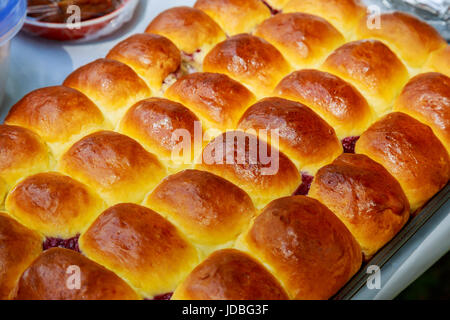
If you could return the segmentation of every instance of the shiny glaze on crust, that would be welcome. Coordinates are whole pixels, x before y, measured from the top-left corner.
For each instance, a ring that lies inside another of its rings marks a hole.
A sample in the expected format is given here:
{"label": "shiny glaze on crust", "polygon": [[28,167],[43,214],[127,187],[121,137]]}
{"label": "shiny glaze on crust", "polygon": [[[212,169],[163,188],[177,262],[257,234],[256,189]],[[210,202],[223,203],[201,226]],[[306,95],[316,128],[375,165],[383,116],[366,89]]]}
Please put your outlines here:
{"label": "shiny glaze on crust", "polygon": [[288,300],[289,298],[275,277],[269,272],[255,259],[244,253],[234,249],[226,249],[215,252],[199,265],[193,271],[184,281],[174,294],[174,299],[205,300]]}

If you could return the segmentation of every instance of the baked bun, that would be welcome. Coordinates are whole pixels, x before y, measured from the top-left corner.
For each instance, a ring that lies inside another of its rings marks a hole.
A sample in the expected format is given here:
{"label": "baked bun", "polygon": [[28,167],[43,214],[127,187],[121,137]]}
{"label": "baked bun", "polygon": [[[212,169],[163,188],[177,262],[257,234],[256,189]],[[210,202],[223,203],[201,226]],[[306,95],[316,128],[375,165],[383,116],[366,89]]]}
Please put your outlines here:
{"label": "baked bun", "polygon": [[124,202],[141,202],[144,197],[165,175],[165,170],[154,155],[148,152],[136,141],[124,135],[109,131],[100,131],[85,137],[73,145],[62,157],[59,165],[61,171],[91,187],[99,193],[108,205]]}
{"label": "baked bun", "polygon": [[429,127],[402,112],[394,112],[381,119],[370,127],[361,137],[356,145],[356,152],[368,156],[385,167],[400,183],[409,201],[412,212],[423,205],[441,189],[446,185],[450,177],[450,165],[448,152]]}
{"label": "baked bun", "polygon": [[257,208],[261,208],[274,199],[284,196],[292,194],[301,183],[301,177],[294,163],[285,155],[276,148],[261,140],[255,135],[241,131],[229,131],[217,137],[204,148],[202,156],[202,163],[196,166],[198,169],[208,171],[224,178],[228,180],[241,188],[249,194]]}
{"label": "baked bun", "polygon": [[128,66],[118,61],[107,59],[100,59],[81,67],[68,76],[64,82],[64,85],[78,90],[95,102],[109,120],[115,125],[123,115],[129,107],[138,101],[150,96],[151,92],[143,80]]}
{"label": "baked bun", "polygon": [[410,210],[409,203],[400,185],[384,167],[364,155],[345,154],[337,158],[333,163],[322,168],[316,174],[310,190],[309,195],[328,207],[348,228],[360,245],[366,260],[372,257],[375,253],[395,236],[409,219]]}
{"label": "baked bun", "polygon": [[49,172],[33,175],[23,180],[11,191],[6,200],[6,210],[15,218],[28,228],[38,231],[45,236],[66,239],[76,236],[85,230],[89,225],[106,207],[102,200],[84,185],[67,176],[54,172]]}
{"label": "baked bun", "polygon": [[241,34],[232,37],[214,47],[205,58],[203,66],[204,71],[221,73],[225,74],[249,87],[251,91],[259,97],[270,95],[275,87],[281,79],[291,71],[291,68],[282,55],[276,48],[266,41],[258,37],[247,34]]}
{"label": "baked bun", "polygon": [[221,41],[225,40],[226,36],[224,32],[217,23],[201,10],[194,8],[183,6],[169,9],[159,14],[147,27],[146,32],[157,34],[164,36],[171,40],[178,48],[188,54],[192,54],[199,50],[205,53],[213,46]]}
{"label": "baked bun", "polygon": [[330,53],[345,42],[344,37],[331,24],[321,17],[303,13],[288,13],[286,14],[278,14],[260,24],[255,31],[255,35],[265,39],[278,49],[295,69],[300,69],[306,67],[318,66]]}
{"label": "baked bun", "polygon": [[29,265],[42,251],[42,237],[37,233],[26,228],[8,216],[7,214],[0,212],[0,272],[0,300],[5,300],[10,299],[13,290],[21,274]]}
{"label": "baked bun", "polygon": [[216,129],[223,131],[234,129],[243,113],[256,99],[254,95],[245,86],[223,74],[213,73],[195,73],[183,77],[174,84],[165,92],[165,96],[170,99],[181,103],[185,105],[199,116],[207,129]]}
{"label": "baked bun", "polygon": [[268,7],[260,0],[197,0],[194,7],[205,12],[218,23],[225,32],[230,36],[242,33],[249,33],[253,31],[258,24],[271,17],[271,13]]}
{"label": "baked bun", "polygon": [[275,13],[282,9],[290,0],[263,0],[263,4],[264,3],[270,8],[273,13]]}
{"label": "baked bun", "polygon": [[30,129],[39,135],[51,148],[53,152],[57,157],[63,153],[65,149],[79,139],[81,135],[85,135],[100,129],[108,129],[112,126],[105,122],[103,115],[96,105],[83,94],[74,89],[62,86],[55,86],[38,89],[28,94],[12,107],[5,120],[6,124],[19,126]]}
{"label": "baked bun", "polygon": [[284,78],[277,86],[274,93],[278,96],[305,104],[317,113],[331,125],[332,125],[339,139],[354,136],[359,136],[363,131],[367,129],[371,122],[373,117],[372,112],[365,98],[361,95],[357,89],[347,82],[329,73],[311,69],[303,69],[305,70],[296,71]]}
{"label": "baked bun", "polygon": [[429,58],[427,62],[424,67],[424,70],[427,71],[439,72],[446,75],[446,76],[450,77],[450,45],[447,45],[447,46],[430,54]]}
{"label": "baked bun", "polygon": [[242,248],[258,258],[267,265],[286,290],[291,299],[329,299],[357,272],[361,265],[361,252],[358,244],[342,222],[328,209],[318,201],[304,196],[293,196],[275,200],[268,205],[260,215],[256,218],[252,227],[239,241],[238,248]]}
{"label": "baked bun", "polygon": [[135,34],[124,40],[115,46],[108,54],[105,58],[116,60],[128,65],[140,76],[145,80],[147,85],[155,91],[160,90],[165,79],[171,74],[176,72],[181,67],[181,54],[178,48],[168,39],[162,36],[154,34],[145,33],[143,34]]}
{"label": "baked bun", "polygon": [[239,251],[234,249],[224,249],[213,253],[197,267],[190,274],[176,290],[172,298],[174,300],[288,300],[288,296],[280,285],[278,281],[265,267],[256,260],[245,253]]}
{"label": "baked bun", "polygon": [[5,197],[7,193],[7,187],[6,183],[0,176],[0,208],[3,208],[4,202]]}
{"label": "baked bun", "polygon": [[401,12],[393,12],[391,13],[384,13],[379,16],[380,27],[369,27],[367,21],[364,19],[361,20],[357,29],[357,35],[359,39],[377,39],[382,41],[388,45],[392,50],[412,68],[421,68],[427,60],[430,53],[441,48],[446,46],[446,42],[438,32],[437,30],[421,20],[409,14]]}
{"label": "baked bun", "polygon": [[[28,267],[19,280],[14,297],[15,300],[136,300],[140,298],[129,285],[112,272],[108,270],[78,253],[70,250],[59,248],[54,248],[44,252]],[[75,278],[78,274],[80,277],[80,283]]]}
{"label": "baked bun", "polygon": [[144,202],[144,205],[168,218],[172,222],[192,240],[200,245],[211,246],[230,245],[247,226],[252,218],[256,215],[256,211],[250,198],[243,190],[226,180],[209,172],[194,170],[187,170],[168,177],[159,185],[155,189]]}
{"label": "baked bun", "polygon": [[313,174],[321,167],[329,163],[342,153],[343,149],[332,127],[310,109],[304,105],[300,103],[280,98],[266,98],[251,106],[245,113],[239,123],[238,128],[244,131],[252,129],[257,132],[275,130],[279,129],[279,149],[291,159],[296,165],[299,170],[305,171]]}
{"label": "baked bun", "polygon": [[327,71],[353,84],[367,99],[369,103],[378,115],[382,115],[389,111],[392,107],[394,100],[408,80],[409,76],[406,68],[393,52],[384,44],[377,40],[361,40],[348,43],[339,48],[327,58],[322,68]]}
{"label": "baked bun", "polygon": [[359,0],[291,0],[283,7],[283,12],[287,13],[292,12],[301,12],[316,15],[325,19],[334,25],[339,31],[345,35],[348,39],[352,37],[355,28],[359,22],[365,15],[366,9]]}
{"label": "baked bun", "polygon": [[[119,132],[136,140],[144,146],[147,150],[156,155],[165,165],[171,169],[176,169],[183,165],[192,164],[194,157],[194,138],[196,121],[201,128],[200,121],[195,114],[181,104],[166,99],[158,98],[150,98],[139,102],[129,109],[120,123],[119,128]],[[186,154],[177,151],[176,148],[182,143],[188,143],[191,147]],[[189,141],[182,141],[182,139],[189,139]],[[177,135],[178,132],[184,134]]]}
{"label": "baked bun", "polygon": [[172,224],[150,209],[134,204],[119,204],[104,211],[91,226],[80,238],[80,248],[87,256],[116,273],[131,284],[141,294],[145,297],[150,298],[156,295],[173,291],[179,283],[194,267],[198,262],[197,250],[188,243]]}
{"label": "baked bun", "polygon": [[5,125],[0,125],[0,175],[10,189],[19,179],[38,172],[47,171],[50,167],[52,163],[52,157],[47,146],[38,135],[28,129],[17,126]]}
{"label": "baked bun", "polygon": [[435,135],[439,138],[446,148],[450,153],[450,78],[440,73],[426,73],[418,75],[409,81],[398,98],[394,108],[395,111],[403,112],[426,124],[432,128]]}

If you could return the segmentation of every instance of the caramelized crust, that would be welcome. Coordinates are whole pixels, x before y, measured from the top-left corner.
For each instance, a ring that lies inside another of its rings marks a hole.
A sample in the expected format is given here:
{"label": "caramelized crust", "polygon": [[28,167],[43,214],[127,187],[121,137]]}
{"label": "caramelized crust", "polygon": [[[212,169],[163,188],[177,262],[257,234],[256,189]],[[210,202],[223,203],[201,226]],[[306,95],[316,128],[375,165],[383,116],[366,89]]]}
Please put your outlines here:
{"label": "caramelized crust", "polygon": [[108,53],[107,58],[119,61],[129,66],[146,81],[147,85],[157,92],[160,89],[166,77],[175,72],[180,68],[181,62],[181,54],[178,48],[168,39],[162,36],[153,34],[145,33],[147,34],[136,34],[131,36],[118,44]]}
{"label": "caramelized crust", "polygon": [[358,244],[342,222],[328,209],[316,200],[302,196],[294,196],[279,199],[271,202],[255,220],[252,227],[242,240],[242,245],[252,254],[260,259],[273,270],[275,277],[280,280],[291,299],[329,299],[357,272],[361,265],[361,252]]}
{"label": "caramelized crust", "polygon": [[245,131],[253,128],[257,133],[261,130],[278,130],[280,150],[296,163],[298,168],[311,173],[315,173],[320,167],[331,162],[343,152],[342,146],[335,133],[332,127],[330,126],[315,113],[310,109],[302,104],[280,98],[266,98],[251,106],[244,114],[239,123],[238,128]]}
{"label": "caramelized crust", "polygon": [[253,31],[256,26],[271,16],[271,13],[268,7],[260,0],[197,0],[197,1],[194,7],[205,12],[218,23],[225,32],[230,36],[242,33],[249,33]]}
{"label": "caramelized crust", "polygon": [[292,12],[301,12],[319,16],[325,19],[331,23],[349,39],[351,37],[356,26],[365,15],[366,9],[359,0],[291,0],[283,7],[283,12],[287,13]]}
{"label": "caramelized crust", "polygon": [[401,89],[408,80],[409,75],[405,67],[393,52],[385,45],[381,42],[376,40],[362,40],[348,43],[338,49],[328,57],[323,66],[324,70],[334,74],[348,81],[358,88],[368,99],[377,114],[381,115],[387,112],[391,108],[395,98],[400,93]]}
{"label": "caramelized crust", "polygon": [[261,140],[256,136],[252,134],[239,131],[229,131],[217,137],[204,148],[202,156],[202,163],[197,165],[197,168],[216,174],[230,181],[241,188],[249,194],[257,208],[261,208],[274,199],[284,196],[292,194],[301,183],[301,177],[296,167],[287,156],[274,147]]}
{"label": "caramelized crust", "polygon": [[[150,98],[139,102],[130,108],[120,123],[119,130],[122,133],[138,141],[151,152],[157,155],[160,160],[164,162],[170,167],[178,167],[179,165],[192,163],[194,158],[194,132],[195,122],[200,120],[188,109],[179,103],[164,99],[158,98]],[[180,143],[189,142],[191,147],[190,154],[182,154],[176,155],[174,151]],[[184,136],[178,136],[177,132],[182,131],[188,133],[188,137]],[[182,137],[190,139],[188,141],[182,141]]]}
{"label": "caramelized crust", "polygon": [[[136,300],[140,298],[129,285],[112,272],[74,251],[60,248],[53,248],[42,253],[30,266],[22,275],[19,281],[14,298],[16,300]],[[78,275],[80,276],[79,289],[76,288],[78,282],[72,279]],[[70,289],[72,285],[76,289]]]}
{"label": "caramelized crust", "polygon": [[174,300],[288,300],[288,296],[280,285],[276,278],[261,264],[256,260],[244,253],[234,249],[224,249],[213,253],[197,267],[192,272],[177,289],[172,298]]}
{"label": "caramelized crust", "polygon": [[209,52],[204,61],[203,69],[207,72],[212,72],[223,73],[240,82],[248,86],[258,97],[270,95],[277,84],[284,76],[290,72],[291,68],[282,55],[276,48],[261,38],[246,34],[240,34],[229,39],[219,44]]}
{"label": "caramelized crust", "polygon": [[54,172],[42,173],[31,176],[22,181],[11,191],[6,201],[6,208],[8,212],[24,225],[29,228],[38,231],[48,237],[53,237],[67,239],[75,236],[85,230],[89,225],[105,208],[105,204],[101,199],[85,186],[77,181],[67,176]]}
{"label": "caramelized crust", "polygon": [[200,49],[208,49],[226,38],[226,35],[217,23],[201,10],[194,8],[184,6],[180,7],[175,7],[167,10],[158,15],[149,25],[146,30],[147,33],[152,33],[159,34],[168,38],[181,50],[189,54],[193,53]]}
{"label": "caramelized crust", "polygon": [[360,245],[366,260],[373,255],[399,232],[409,218],[410,209],[408,201],[399,183],[389,173],[384,167],[364,155],[343,154],[331,164],[320,169],[314,178],[309,195],[318,200],[332,210],[351,232]]}
{"label": "caramelized crust", "polygon": [[423,66],[431,52],[446,46],[446,42],[434,28],[421,20],[409,14],[401,12],[394,12],[390,13],[384,13],[379,16],[380,22],[380,26],[375,28],[369,28],[366,19],[361,20],[357,29],[357,34],[360,39],[369,38],[378,39],[384,42],[401,58],[410,66],[414,68],[419,68]]}
{"label": "caramelized crust", "polygon": [[239,119],[247,107],[253,103],[256,99],[252,93],[243,85],[225,75],[216,73],[196,73],[185,76],[179,80],[168,89],[165,94],[169,99],[177,101],[185,105],[199,116],[208,129],[212,128],[224,131],[235,128]]}
{"label": "caramelized crust", "polygon": [[36,257],[38,257],[42,250],[42,237],[37,233],[26,228],[8,216],[7,214],[0,212],[0,296],[0,300],[5,300],[10,299],[13,290],[19,278],[22,273]]}
{"label": "caramelized crust", "polygon": [[152,193],[143,204],[162,214],[172,221],[186,234],[194,241],[202,245],[217,245],[226,244],[234,240],[246,228],[252,217],[256,215],[256,211],[250,198],[244,191],[225,179],[207,172],[194,170],[186,170],[166,178]]}
{"label": "caramelized crust", "polygon": [[129,107],[138,101],[150,96],[151,92],[143,80],[128,66],[118,61],[107,59],[100,59],[81,67],[68,76],[64,82],[64,85],[78,90],[95,102],[109,120],[115,125],[123,115]]}
{"label": "caramelized crust", "polygon": [[337,136],[341,139],[352,136],[359,136],[362,132],[368,128],[372,119],[372,112],[367,102],[357,89],[347,82],[329,73],[311,69],[306,69],[291,73],[280,82],[275,90],[275,95],[305,104],[327,121],[333,127],[336,132]]}
{"label": "caramelized crust", "polygon": [[109,205],[121,202],[140,202],[144,197],[165,175],[165,170],[154,155],[148,152],[138,143],[134,140],[121,134],[109,131],[100,131],[83,138],[72,146],[62,157],[60,164],[60,170],[72,177],[86,184],[98,192]]}
{"label": "caramelized crust", "polygon": [[430,71],[439,72],[446,75],[446,76],[450,77],[450,45],[447,45],[447,46],[430,54],[429,58],[427,62],[424,67],[425,72],[426,71]]}
{"label": "caramelized crust", "polygon": [[278,49],[295,69],[299,69],[308,66],[317,65],[322,62],[329,53],[344,43],[344,37],[328,22],[324,19],[317,16],[301,13],[289,13],[287,14],[278,14],[267,20],[257,27],[255,35],[265,39]]}
{"label": "caramelized crust", "polygon": [[443,145],[428,126],[403,113],[395,112],[386,116],[371,126],[361,137],[356,145],[356,153],[365,154],[385,167],[400,183],[409,201],[412,212],[423,205],[442,188],[447,184],[450,176],[450,166],[448,153]]}
{"label": "caramelized crust", "polygon": [[0,175],[10,188],[20,179],[37,172],[48,171],[51,159],[48,148],[38,135],[28,129],[17,126],[4,125],[0,125]]}
{"label": "caramelized crust", "polygon": [[106,210],[80,238],[80,248],[88,257],[112,270],[130,283],[145,297],[151,298],[152,296],[173,291],[181,281],[194,267],[198,262],[197,252],[179,233],[174,226],[162,217],[150,209],[133,204],[120,204]]}
{"label": "caramelized crust", "polygon": [[417,76],[410,80],[403,90],[395,105],[393,110],[403,112],[430,126],[435,134],[441,141],[450,153],[450,78],[440,73],[426,73]]}

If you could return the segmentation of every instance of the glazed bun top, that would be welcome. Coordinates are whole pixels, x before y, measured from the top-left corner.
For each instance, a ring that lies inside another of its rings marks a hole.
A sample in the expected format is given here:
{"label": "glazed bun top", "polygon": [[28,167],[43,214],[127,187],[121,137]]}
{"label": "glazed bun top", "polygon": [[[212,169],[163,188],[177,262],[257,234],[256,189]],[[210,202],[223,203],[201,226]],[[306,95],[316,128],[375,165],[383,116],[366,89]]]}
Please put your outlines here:
{"label": "glazed bun top", "polygon": [[446,76],[450,77],[450,45],[447,45],[447,46],[439,50],[437,50],[430,54],[429,58],[424,67],[424,71],[430,71],[439,72],[446,75]]}

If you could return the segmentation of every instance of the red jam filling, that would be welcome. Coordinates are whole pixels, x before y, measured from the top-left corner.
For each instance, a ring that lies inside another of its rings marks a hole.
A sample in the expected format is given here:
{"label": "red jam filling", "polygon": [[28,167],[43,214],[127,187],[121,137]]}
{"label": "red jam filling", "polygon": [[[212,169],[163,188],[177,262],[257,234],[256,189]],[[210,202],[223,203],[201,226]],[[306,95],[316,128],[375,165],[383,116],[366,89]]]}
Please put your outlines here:
{"label": "red jam filling", "polygon": [[168,293],[160,295],[154,297],[153,300],[170,300],[173,295],[173,292],[169,292],[171,293]]}
{"label": "red jam filling", "polygon": [[78,235],[74,237],[69,239],[54,238],[48,237],[46,238],[43,244],[43,251],[47,250],[51,248],[56,248],[56,247],[68,249],[78,252],[80,252],[79,246],[78,242],[80,235]]}
{"label": "red jam filling", "polygon": [[349,153],[354,154],[355,152],[355,148],[356,144],[360,137],[358,136],[354,136],[352,137],[348,137],[342,140],[342,144],[344,149],[344,153]]}
{"label": "red jam filling", "polygon": [[314,177],[306,173],[302,172],[302,183],[299,187],[294,193],[293,195],[304,195],[304,196],[308,195],[311,185],[313,181]]}
{"label": "red jam filling", "polygon": [[263,4],[264,4],[268,7],[271,12],[272,15],[275,15],[280,13],[282,11],[277,9],[276,9],[272,7],[269,3],[266,2],[268,1],[262,0]]}

